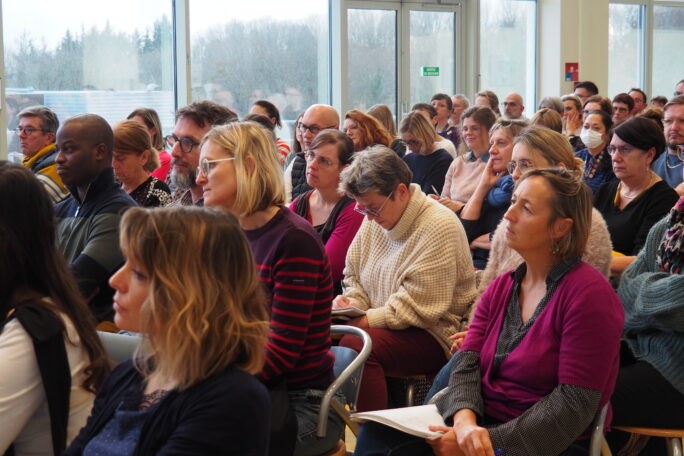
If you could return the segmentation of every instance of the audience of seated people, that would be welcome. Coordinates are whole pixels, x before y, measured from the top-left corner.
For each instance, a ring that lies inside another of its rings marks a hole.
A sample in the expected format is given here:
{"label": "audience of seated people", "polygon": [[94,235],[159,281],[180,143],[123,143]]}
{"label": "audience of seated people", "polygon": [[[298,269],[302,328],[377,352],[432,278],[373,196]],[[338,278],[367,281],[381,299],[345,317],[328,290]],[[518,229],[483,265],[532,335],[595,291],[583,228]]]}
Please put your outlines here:
{"label": "audience of seated people", "polygon": [[63,455],[127,454],[131,455],[172,454],[195,455],[222,454],[265,454],[268,446],[269,398],[266,389],[253,375],[260,371],[264,362],[264,346],[268,329],[266,322],[267,311],[248,243],[235,217],[219,211],[193,207],[153,209],[135,208],[124,214],[121,229],[121,247],[127,262],[109,279],[116,292],[114,297],[115,321],[119,328],[142,334],[142,342],[134,359],[119,364],[107,378],[99,391],[87,423]]}
{"label": "audience of seated people", "polygon": [[[555,132],[542,127],[528,127],[515,137],[511,161],[508,165],[509,173],[515,183],[528,171],[553,167],[562,167],[578,176],[583,172],[580,160],[573,155],[572,149],[566,138]],[[505,241],[509,222],[504,218],[493,233],[490,243],[489,257],[485,270],[477,275],[478,283],[478,296],[482,295],[489,285],[499,276],[518,267],[523,263],[523,259],[516,250],[509,248]],[[609,278],[611,259],[611,241],[607,226],[600,213],[594,208],[591,216],[589,233],[585,249],[582,254],[582,260]],[[447,385],[451,364],[455,361],[453,357],[435,379],[428,396],[430,397]],[[451,350],[452,354],[461,346],[467,331],[463,331],[450,336],[453,343]],[[467,321],[471,321],[476,310],[476,304],[469,310]]]}
{"label": "audience of seated people", "polygon": [[171,166],[172,157],[165,149],[165,141],[161,122],[157,113],[154,109],[148,108],[137,108],[127,116],[127,120],[134,120],[144,125],[150,134],[152,147],[154,147],[158,152],[160,164],[158,168],[150,174],[163,182],[168,183],[168,179]]}
{"label": "audience of seated people", "polygon": [[650,169],[654,160],[665,149],[665,142],[662,132],[652,120],[641,117],[636,117],[621,124],[615,129],[609,148],[612,164],[617,180],[603,184],[595,193],[594,205],[601,212],[609,229],[615,254],[611,264],[612,275],[619,276],[636,257],[642,248],[651,227],[670,211],[678,199],[677,193]]}
{"label": "audience of seated people", "polygon": [[[472,263],[464,230],[453,213],[425,195],[417,184],[412,184],[411,170],[394,152],[382,145],[357,154],[351,165],[342,171],[340,185],[346,194],[356,200],[356,210],[367,215],[348,251],[344,273],[344,294],[335,298],[334,306],[339,308],[353,306],[365,311],[365,315],[351,319],[348,323],[366,330],[372,339],[372,352],[365,366],[358,403],[359,410],[375,410],[387,407],[386,375],[428,374],[437,372],[447,359],[450,344],[448,337],[460,327],[460,322],[475,296],[475,284]],[[345,336],[339,344],[360,351],[358,338]]]}
{"label": "audience of seated people", "polygon": [[396,123],[393,115],[389,107],[383,104],[378,104],[371,107],[367,112],[367,114],[373,117],[380,122],[380,123],[390,135],[392,141],[389,147],[397,153],[402,158],[406,152],[406,145],[397,134]]}
{"label": "audience of seated people", "polygon": [[480,177],[474,192],[459,215],[465,230],[472,253],[474,266],[478,269],[484,269],[488,258],[490,246],[490,234],[495,230],[509,206],[514,184],[512,178],[508,172],[508,166],[511,160],[514,139],[527,125],[525,121],[501,119],[490,130],[490,140],[489,159]]}
{"label": "audience of seated people", "polygon": [[310,150],[306,152],[307,168],[307,182],[313,189],[295,199],[289,206],[291,210],[308,221],[320,235],[330,262],[335,290],[335,294],[340,294],[347,251],[363,220],[363,215],[354,210],[354,201],[339,190],[340,174],[353,160],[354,146],[350,137],[337,130],[323,130],[312,142]]}
{"label": "audience of seated people", "polygon": [[115,176],[120,183],[122,188],[141,207],[160,207],[169,204],[172,200],[170,189],[166,183],[149,174],[159,168],[159,158],[158,151],[151,145],[151,138],[148,131],[144,125],[136,121],[128,120],[117,123],[113,128],[114,140],[112,159],[112,166]]}
{"label": "audience of seated people", "polygon": [[352,141],[354,146],[354,151],[360,151],[377,144],[383,145],[387,147],[391,146],[394,140],[390,134],[377,119],[370,115],[357,110],[350,110],[345,115],[342,130]]}
{"label": "audience of seated people", "polygon": [[[237,216],[253,252],[259,275],[269,299],[270,328],[266,349],[266,361],[259,377],[270,390],[273,405],[271,444],[271,454],[287,454],[308,455],[322,454],[334,448],[342,432],[340,417],[333,412],[328,423],[326,439],[318,439],[311,430],[316,428],[320,398],[332,381],[334,357],[330,351],[330,315],[333,293],[331,269],[321,238],[311,225],[286,207],[282,171],[275,154],[275,144],[257,123],[242,122],[214,128],[203,138],[196,184],[202,186],[205,206],[225,209]],[[312,152],[311,143],[306,146],[307,153]]]}
{"label": "audience of seated people", "polygon": [[[452,388],[437,404],[450,426],[432,446],[376,425],[364,425],[357,454],[384,454],[400,443],[405,454],[477,454],[484,450],[508,454],[586,454],[586,428],[608,397],[617,374],[613,424],[627,426],[682,427],[678,414],[684,391],[677,376],[679,253],[684,195],[684,96],[674,97],[660,110],[636,102],[647,96],[636,87],[609,100],[587,81],[578,84],[575,95],[543,99],[528,128],[521,121],[497,120],[499,100],[491,90],[478,93],[472,109],[464,97],[438,93],[403,118],[397,138],[393,113],[386,105],[346,113],[341,132],[337,111],[328,105],[312,105],[295,120],[292,146],[274,136],[279,110],[267,100],[257,100],[243,123],[228,109],[203,100],[177,110],[174,131],[164,139],[156,111],[138,107],[112,129],[101,117],[89,114],[68,119],[61,128],[37,106],[18,114],[28,170],[0,162],[0,186],[13,186],[1,194],[33,198],[19,205],[36,223],[19,236],[16,230],[25,220],[15,208],[0,209],[0,232],[8,234],[3,291],[0,348],[7,356],[8,382],[0,393],[0,415],[22,407],[22,415],[0,432],[0,450],[58,454],[81,432],[64,454],[248,452],[252,454],[315,455],[333,450],[344,429],[340,417],[332,411],[326,437],[315,437],[320,399],[333,380],[329,309],[354,305],[366,313],[348,322],[369,332],[374,345],[361,382],[360,411],[387,407],[386,376],[437,375],[429,396],[452,381]],[[133,361],[120,365],[105,382],[108,369],[94,325],[114,317],[119,329],[142,333],[143,343]],[[51,187],[44,181],[50,168],[72,196],[55,206],[55,234],[47,237]],[[230,298],[230,323],[211,290],[196,291],[213,275]],[[614,278],[626,313],[619,373],[615,370],[622,308],[601,275]],[[538,329],[550,313],[559,314],[561,341]],[[523,114],[522,97],[512,92],[504,101],[506,118]],[[601,334],[595,325],[597,307],[583,304],[591,295],[603,303]],[[50,356],[36,344],[37,328],[50,334]],[[514,406],[503,385],[527,384]],[[607,436],[614,451],[625,445],[628,436],[615,431]],[[25,279],[27,270],[51,269],[45,282]],[[529,343],[548,348],[542,363],[530,355]],[[14,394],[16,372],[35,388]],[[173,163],[158,163],[164,140],[172,149]],[[117,291],[113,313],[108,276],[126,261],[110,283]],[[600,338],[605,341],[593,358],[582,354]],[[10,249],[37,237],[43,240],[30,250]],[[214,400],[207,387],[234,385]],[[193,349],[216,357],[205,364],[197,363]],[[344,336],[341,345],[360,350],[358,339]],[[237,408],[250,416],[239,421],[225,410]],[[587,374],[597,362],[605,366],[601,377]],[[632,437],[625,451],[637,451],[642,442]],[[589,192],[594,192],[594,209],[584,210]],[[174,200],[163,178],[169,167]],[[137,204],[170,209],[126,210]],[[121,239],[125,260],[118,246],[119,223],[123,217]],[[572,360],[562,345],[572,338]],[[84,422],[96,392],[98,396],[88,422]],[[177,207],[206,204],[215,210]],[[569,422],[561,436],[552,429]],[[179,321],[178,312],[197,317]],[[71,403],[62,399],[71,387]],[[526,324],[513,329],[516,317]],[[659,441],[645,451],[659,451]]]}
{"label": "audience of seated people", "polygon": [[0,161],[0,299],[0,435],[0,453],[22,455],[59,455],[85,425],[96,393],[110,370],[102,346],[94,328],[95,323],[62,254],[55,246],[56,228],[51,199],[38,178],[21,165]]}
{"label": "audience of seated people", "polygon": [[496,116],[492,110],[484,106],[477,105],[467,109],[462,115],[461,134],[468,152],[454,159],[446,174],[440,196],[439,202],[457,214],[473,194],[488,159],[489,141],[489,132],[496,121]]}
{"label": "audience of seated people", "polygon": [[442,191],[445,181],[445,177],[453,159],[447,150],[441,148],[439,143],[435,141],[435,131],[433,126],[424,115],[417,111],[412,111],[401,121],[399,131],[409,151],[403,158],[411,170],[412,174],[412,182],[418,184],[422,191],[427,194],[439,195]]}
{"label": "audience of seated people", "polygon": [[580,137],[582,142],[587,147],[579,151],[575,155],[584,161],[584,177],[585,181],[594,194],[603,183],[615,180],[615,175],[612,168],[611,157],[607,149],[612,137],[612,119],[605,111],[599,110],[593,110],[586,113],[584,117],[584,123]]}
{"label": "audience of seated people", "polygon": [[[511,454],[572,456],[586,453],[593,419],[610,400],[619,366],[620,333],[623,326],[623,308],[609,282],[596,269],[580,260],[589,236],[592,215],[591,192],[576,174],[561,168],[528,171],[517,183],[511,205],[505,216],[507,221],[506,244],[523,258],[524,263],[514,270],[501,275],[489,285],[479,302],[465,342],[455,357],[447,391],[435,404],[449,427],[429,427],[444,434],[435,440],[423,440],[377,423],[365,423],[358,438],[355,455],[480,455]],[[603,427],[611,426],[609,418]]]}

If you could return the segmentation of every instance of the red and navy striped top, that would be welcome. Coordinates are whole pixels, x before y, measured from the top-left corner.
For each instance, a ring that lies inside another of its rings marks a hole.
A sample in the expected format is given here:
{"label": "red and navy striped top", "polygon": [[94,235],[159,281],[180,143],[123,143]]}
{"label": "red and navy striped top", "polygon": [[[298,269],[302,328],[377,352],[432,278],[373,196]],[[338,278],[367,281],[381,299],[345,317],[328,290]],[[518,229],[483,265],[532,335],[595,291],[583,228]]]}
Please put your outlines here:
{"label": "red and navy striped top", "polygon": [[333,380],[334,355],[330,351],[330,333],[333,286],[329,262],[319,236],[307,221],[283,207],[267,224],[258,229],[244,231],[251,245],[260,278],[270,297],[270,328],[266,351],[266,361],[261,377],[267,386],[274,386],[284,379],[289,389],[326,389]]}

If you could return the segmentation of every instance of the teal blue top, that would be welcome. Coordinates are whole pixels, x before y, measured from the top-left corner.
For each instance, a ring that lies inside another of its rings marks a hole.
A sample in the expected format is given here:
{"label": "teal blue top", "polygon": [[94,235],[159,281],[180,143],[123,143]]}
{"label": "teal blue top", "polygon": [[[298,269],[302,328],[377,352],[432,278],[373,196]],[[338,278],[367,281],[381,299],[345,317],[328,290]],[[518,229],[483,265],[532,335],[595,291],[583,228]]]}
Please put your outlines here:
{"label": "teal blue top", "polygon": [[623,274],[618,291],[625,310],[625,323],[623,336],[636,358],[645,360],[659,371],[680,393],[684,394],[684,318],[684,275],[659,272],[656,266],[656,253],[668,227],[668,216],[652,227],[643,248],[636,259]]}

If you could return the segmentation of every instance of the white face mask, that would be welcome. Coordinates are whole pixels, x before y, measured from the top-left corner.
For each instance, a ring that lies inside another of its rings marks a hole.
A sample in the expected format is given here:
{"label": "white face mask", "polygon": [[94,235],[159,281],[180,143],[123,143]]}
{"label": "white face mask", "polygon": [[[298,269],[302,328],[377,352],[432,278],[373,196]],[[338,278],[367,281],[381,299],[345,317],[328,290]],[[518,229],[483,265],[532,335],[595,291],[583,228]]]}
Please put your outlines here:
{"label": "white face mask", "polygon": [[603,142],[603,134],[594,130],[583,128],[581,132],[580,138],[586,147],[593,149],[599,147]]}

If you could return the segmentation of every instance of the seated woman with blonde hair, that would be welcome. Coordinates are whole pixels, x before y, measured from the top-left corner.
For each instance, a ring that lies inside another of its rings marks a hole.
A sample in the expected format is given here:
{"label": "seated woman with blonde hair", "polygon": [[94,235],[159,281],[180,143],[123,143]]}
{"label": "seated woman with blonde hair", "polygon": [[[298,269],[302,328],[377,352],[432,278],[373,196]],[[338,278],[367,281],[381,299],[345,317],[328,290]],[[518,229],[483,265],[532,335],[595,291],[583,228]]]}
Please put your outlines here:
{"label": "seated woman with blonde hair", "polygon": [[126,262],[109,280],[116,292],[114,298],[115,322],[121,329],[142,333],[142,341],[136,357],[117,366],[105,382],[97,397],[89,421],[63,455],[129,454],[134,455],[167,454],[199,455],[216,454],[243,454],[266,455],[268,447],[269,400],[267,391],[254,376],[263,366],[267,326],[264,299],[255,269],[249,245],[235,217],[219,211],[193,207],[155,209],[132,208],[123,215],[120,240]]}
{"label": "seated woman with blonde hair", "polygon": [[[259,277],[268,296],[267,308],[270,312],[270,326],[264,365],[259,377],[268,388],[273,399],[273,431],[271,435],[271,453],[303,455],[323,454],[336,446],[344,427],[337,412],[330,413],[326,437],[319,439],[312,430],[316,428],[321,397],[334,379],[330,332],[333,285],[329,261],[319,235],[308,222],[285,207],[283,174],[276,158],[275,145],[260,126],[252,122],[240,122],[214,128],[206,134],[200,148],[200,163],[196,183],[203,186],[205,206],[224,208],[237,217],[252,249]],[[283,409],[292,412],[288,417],[276,412]]]}
{"label": "seated woman with blonde hair", "polygon": [[[464,344],[456,355],[446,394],[436,401],[437,408],[448,426],[430,426],[430,430],[444,433],[441,437],[426,441],[376,423],[364,424],[356,446],[356,455],[443,455],[470,456],[517,455],[572,456],[586,454],[591,424],[597,414],[610,400],[618,370],[623,311],[620,301],[608,281],[596,269],[580,260],[588,239],[592,217],[591,192],[579,176],[562,168],[531,170],[519,179],[507,214],[506,245],[524,258],[524,263],[494,280],[483,294]],[[611,425],[608,417],[604,427]]]}

